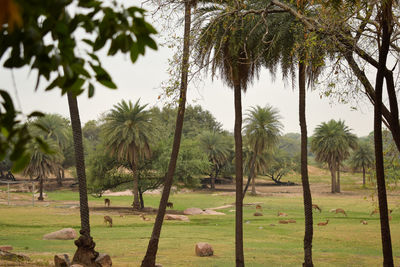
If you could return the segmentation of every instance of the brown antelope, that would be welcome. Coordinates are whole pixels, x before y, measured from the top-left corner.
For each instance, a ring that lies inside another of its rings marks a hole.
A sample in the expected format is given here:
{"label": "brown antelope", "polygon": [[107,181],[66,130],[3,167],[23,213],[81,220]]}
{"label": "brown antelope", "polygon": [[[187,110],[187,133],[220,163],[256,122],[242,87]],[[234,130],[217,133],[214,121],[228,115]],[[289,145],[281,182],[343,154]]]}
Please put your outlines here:
{"label": "brown antelope", "polygon": [[277,216],[282,217],[284,217],[289,216],[287,214],[282,212],[278,212]]}
{"label": "brown antelope", "polygon": [[109,207],[111,202],[110,199],[106,198],[104,200],[104,205]]}
{"label": "brown antelope", "polygon": [[173,203],[171,202],[167,202],[167,206],[165,207],[170,208],[172,209],[173,207]]}
{"label": "brown antelope", "polygon": [[329,211],[331,212],[335,212],[336,214],[341,213],[345,215],[347,218],[347,216],[346,212],[342,209],[340,208],[336,208],[338,209],[333,209]]}
{"label": "brown antelope", "polygon": [[328,224],[329,220],[328,218],[326,221],[327,222],[322,222],[318,223],[318,226],[326,226]]}
{"label": "brown antelope", "polygon": [[281,220],[280,219],[279,224],[287,224],[290,222],[286,220]]}
{"label": "brown antelope", "polygon": [[321,209],[317,204],[312,204],[312,208],[318,210],[319,210],[320,214],[322,210]]}
{"label": "brown antelope", "polygon": [[[371,212],[370,216],[374,215],[375,214],[379,214],[380,212],[378,208],[377,208]],[[388,209],[390,215],[392,212],[394,211],[392,209]]]}
{"label": "brown antelope", "polygon": [[107,227],[107,222],[109,226],[112,227],[113,224],[112,219],[112,218],[108,216],[104,216],[104,222],[106,225]]}
{"label": "brown antelope", "polygon": [[296,220],[290,219],[289,218],[288,223],[296,223]]}
{"label": "brown antelope", "polygon": [[256,206],[256,210],[258,210],[262,211],[262,206],[258,204]]}
{"label": "brown antelope", "polygon": [[364,225],[368,225],[368,222],[365,220],[361,220],[360,223]]}
{"label": "brown antelope", "polygon": [[143,215],[145,214],[140,214],[139,217],[141,217],[143,221],[149,221],[152,219],[148,218],[147,218]]}

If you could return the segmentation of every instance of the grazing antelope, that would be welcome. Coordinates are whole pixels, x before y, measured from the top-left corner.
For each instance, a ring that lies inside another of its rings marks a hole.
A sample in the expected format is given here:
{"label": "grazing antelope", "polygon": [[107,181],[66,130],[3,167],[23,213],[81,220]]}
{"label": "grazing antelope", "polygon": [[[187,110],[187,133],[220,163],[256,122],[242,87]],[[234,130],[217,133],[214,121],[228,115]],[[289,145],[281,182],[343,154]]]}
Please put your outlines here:
{"label": "grazing antelope", "polygon": [[340,208],[336,208],[338,209],[331,209],[330,212],[335,212],[336,214],[341,213],[343,213],[347,218],[347,216],[346,212],[342,209]]}
{"label": "grazing antelope", "polygon": [[170,208],[172,209],[173,207],[173,203],[171,202],[167,202],[167,206],[165,207]]}
{"label": "grazing antelope", "polygon": [[322,210],[321,209],[317,204],[312,204],[312,208],[318,210],[319,210],[320,214]]}
{"label": "grazing antelope", "polygon": [[112,227],[113,224],[112,219],[112,218],[108,216],[104,216],[104,222],[106,225],[107,227],[107,222],[109,226]]}
{"label": "grazing antelope", "polygon": [[287,214],[282,212],[278,212],[277,216],[282,217],[284,217],[289,216]]}
{"label": "grazing antelope", "polygon": [[287,224],[290,222],[286,220],[281,220],[280,219],[279,224]]}
{"label": "grazing antelope", "polygon": [[148,218],[147,218],[143,215],[145,214],[140,214],[139,217],[141,217],[143,221],[149,221],[152,219]]}
{"label": "grazing antelope", "polygon": [[[374,215],[375,214],[379,214],[380,212],[378,208],[377,208],[371,212],[370,216]],[[392,209],[388,209],[390,215],[392,212],[394,211]]]}
{"label": "grazing antelope", "polygon": [[365,220],[361,220],[360,223],[364,225],[368,225],[368,222]]}
{"label": "grazing antelope", "polygon": [[318,226],[326,226],[328,224],[329,220],[328,218],[326,221],[327,222],[322,222],[318,223]]}
{"label": "grazing antelope", "polygon": [[296,223],[296,220],[290,219],[289,218],[288,223]]}
{"label": "grazing antelope", "polygon": [[262,211],[262,206],[258,204],[256,206],[256,210],[258,210]]}
{"label": "grazing antelope", "polygon": [[105,197],[104,202],[105,206],[108,206],[109,207],[111,202],[110,199],[106,198]]}

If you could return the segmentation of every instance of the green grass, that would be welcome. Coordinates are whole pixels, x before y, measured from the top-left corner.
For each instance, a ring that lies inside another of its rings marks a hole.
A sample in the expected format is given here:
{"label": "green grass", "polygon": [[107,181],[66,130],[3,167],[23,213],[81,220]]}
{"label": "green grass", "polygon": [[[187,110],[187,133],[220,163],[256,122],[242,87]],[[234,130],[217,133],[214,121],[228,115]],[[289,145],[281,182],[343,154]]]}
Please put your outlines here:
{"label": "green grass", "polygon": [[[368,213],[372,210],[370,198],[365,199],[361,195],[348,197],[332,196],[314,197],[314,202],[319,204],[323,209],[323,213],[314,213],[314,222],[313,256],[315,266],[381,266],[382,262],[379,220],[377,216],[371,218]],[[246,196],[245,203],[262,202],[264,216],[254,218],[255,206],[244,206],[244,242],[246,266],[300,266],[303,258],[304,219],[302,197],[286,196],[262,197]],[[44,234],[67,227],[71,227],[80,230],[79,209],[70,208],[62,203],[78,201],[78,193],[66,191],[48,193],[50,203],[49,207],[39,206],[32,207],[24,206],[0,206],[0,244],[13,245],[14,251],[26,253],[35,260],[51,262],[55,253],[68,253],[73,256],[75,248],[73,241],[57,241],[41,240]],[[161,236],[157,261],[165,266],[234,266],[234,212],[230,212],[231,208],[224,209],[225,216],[190,216],[190,222],[165,221]],[[153,222],[144,222],[136,215],[121,216],[111,213],[115,225],[111,228],[104,226],[103,217],[107,212],[91,212],[91,231],[99,252],[108,253],[112,258],[114,266],[139,266],[144,255],[152,229]],[[170,199],[174,204],[174,209],[181,210],[190,207],[204,208],[213,207],[234,203],[234,196],[219,195],[210,193],[180,193],[172,195]],[[391,229],[395,265],[399,265],[400,249],[400,211],[392,213]],[[214,247],[215,255],[211,257],[197,258],[193,252],[196,242],[209,242]],[[133,200],[131,196],[110,197],[112,206],[129,206]],[[286,225],[278,224],[279,219],[276,215],[279,210],[289,214],[289,219],[295,219],[298,223]],[[158,207],[159,195],[145,195],[146,206]],[[103,198],[89,197],[90,206],[104,206]],[[330,208],[344,208],[348,213],[348,218],[342,215],[330,213]],[[326,227],[318,227],[316,223],[327,219],[331,220]],[[391,205],[399,204],[399,198],[389,198]],[[362,219],[368,220],[368,225],[359,224]],[[155,215],[149,216],[154,221]]]}

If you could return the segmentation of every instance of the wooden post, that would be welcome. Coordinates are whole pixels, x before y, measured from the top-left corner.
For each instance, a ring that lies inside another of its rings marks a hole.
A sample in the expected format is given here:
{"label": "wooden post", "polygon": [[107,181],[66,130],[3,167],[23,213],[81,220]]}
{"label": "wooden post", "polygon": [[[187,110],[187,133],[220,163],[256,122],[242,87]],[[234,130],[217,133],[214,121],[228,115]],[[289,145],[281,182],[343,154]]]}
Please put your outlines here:
{"label": "wooden post", "polygon": [[10,205],[10,184],[11,183],[7,182],[7,189],[8,201],[8,205]]}
{"label": "wooden post", "polygon": [[35,190],[35,188],[34,181],[32,181],[32,206],[34,206],[35,199],[34,201],[35,198],[34,196]]}

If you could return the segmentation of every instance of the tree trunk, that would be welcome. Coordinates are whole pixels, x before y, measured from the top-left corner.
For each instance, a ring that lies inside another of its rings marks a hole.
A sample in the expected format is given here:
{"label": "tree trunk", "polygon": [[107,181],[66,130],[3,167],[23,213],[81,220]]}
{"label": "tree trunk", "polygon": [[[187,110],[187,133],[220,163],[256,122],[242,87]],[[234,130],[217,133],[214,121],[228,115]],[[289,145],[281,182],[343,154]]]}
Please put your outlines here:
{"label": "tree trunk", "polygon": [[337,168],[337,177],[336,188],[335,192],[336,190],[336,193],[340,193],[341,192],[340,187],[340,163],[338,163]]}
{"label": "tree trunk", "polygon": [[211,189],[214,190],[215,188],[215,180],[216,176],[215,178],[212,174],[210,178],[211,185]]}
{"label": "tree trunk", "polygon": [[308,267],[313,267],[312,254],[313,225],[312,202],[311,192],[310,190],[308,174],[307,143],[307,136],[306,113],[306,83],[305,64],[303,60],[299,64],[299,117],[301,132],[301,170],[303,193],[303,197],[305,220],[304,250],[304,259],[303,266]]}
{"label": "tree trunk", "polygon": [[79,186],[80,208],[81,228],[80,232],[81,236],[74,242],[77,247],[77,250],[74,255],[72,263],[76,263],[83,264],[90,267],[95,267],[96,265],[95,260],[99,254],[94,250],[95,244],[90,234],[89,211],[87,193],[86,178],[83,146],[81,125],[77,100],[73,93],[67,92],[73,137],[75,154],[75,160]]}
{"label": "tree trunk", "polygon": [[185,110],[187,87],[188,77],[189,59],[190,53],[189,49],[190,41],[191,13],[191,9],[192,1],[185,1],[185,15],[184,38],[182,62],[182,72],[180,90],[180,94],[178,111],[174,136],[174,140],[168,169],[165,180],[164,188],[162,194],[156,219],[153,228],[152,236],[151,236],[145,256],[141,264],[142,267],[153,267],[155,266],[157,250],[163,221],[172,183],[180,146],[183,124]]}
{"label": "tree trunk", "polygon": [[254,174],[255,168],[255,163],[257,155],[257,151],[254,151],[254,153],[252,157],[250,165],[250,169],[247,182],[245,188],[243,192],[243,200],[244,198],[246,193],[253,176],[256,174]]}
{"label": "tree trunk", "polygon": [[140,204],[140,209],[144,209],[144,205],[143,192],[142,192],[140,187],[138,187],[139,198]]}
{"label": "tree trunk", "polygon": [[331,173],[331,193],[335,193],[336,191],[336,173],[334,165],[334,162],[333,164],[329,164],[329,168]]}
{"label": "tree trunk", "polygon": [[57,184],[60,188],[62,185],[61,170],[61,169],[62,168],[58,169],[56,175]]}
{"label": "tree trunk", "polygon": [[133,161],[131,164],[132,168],[133,178],[133,192],[134,198],[132,206],[134,210],[139,210],[140,208],[139,196],[138,185],[138,181],[136,165]]}
{"label": "tree trunk", "polygon": [[44,200],[43,195],[43,176],[40,176],[39,179],[39,195],[38,199],[39,201],[43,201]]}
{"label": "tree trunk", "polygon": [[236,202],[235,241],[236,267],[244,266],[243,236],[243,192],[242,194],[243,186],[243,163],[242,154],[243,156],[242,147],[242,137],[241,133],[242,129],[242,117],[241,94],[241,86],[237,81],[234,86],[234,95],[235,117],[234,135],[235,141],[235,164],[236,186]]}
{"label": "tree trunk", "polygon": [[392,1],[388,0],[382,2],[381,24],[382,34],[381,44],[379,52],[379,64],[376,77],[375,91],[376,97],[376,101],[374,109],[374,132],[376,167],[376,174],[378,190],[378,195],[380,215],[381,233],[383,252],[383,266],[394,266],[390,230],[388,217],[388,213],[386,189],[384,170],[382,135],[382,100],[383,82],[386,69],[386,63],[389,50],[391,31],[392,33],[392,15],[391,11],[392,7]]}
{"label": "tree trunk", "polygon": [[255,180],[255,176],[253,176],[252,179],[252,190],[251,194],[254,195],[256,195]]}
{"label": "tree trunk", "polygon": [[365,176],[366,176],[365,171],[366,173],[365,168],[365,167],[363,164],[362,168],[363,174],[363,187],[367,186],[366,185],[366,181]]}

